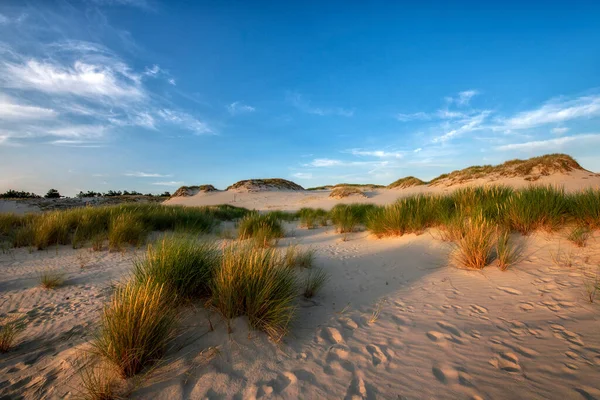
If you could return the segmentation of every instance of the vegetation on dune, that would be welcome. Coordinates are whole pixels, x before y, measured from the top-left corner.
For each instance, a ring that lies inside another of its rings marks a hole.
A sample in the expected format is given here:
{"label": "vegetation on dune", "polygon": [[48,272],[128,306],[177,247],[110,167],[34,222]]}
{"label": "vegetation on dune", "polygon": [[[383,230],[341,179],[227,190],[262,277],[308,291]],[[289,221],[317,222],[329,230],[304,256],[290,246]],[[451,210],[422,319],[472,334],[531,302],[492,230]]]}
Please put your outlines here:
{"label": "vegetation on dune", "polygon": [[449,184],[455,184],[495,175],[502,177],[522,177],[533,182],[542,176],[546,176],[556,173],[566,173],[576,170],[584,170],[572,157],[565,154],[549,154],[539,157],[535,157],[525,160],[518,159],[507,161],[499,165],[472,166],[461,170],[457,170],[450,173],[440,175],[429,182],[430,186],[444,183]]}
{"label": "vegetation on dune", "polygon": [[412,176],[408,176],[397,180],[388,185],[387,188],[390,189],[398,188],[400,189],[417,186],[425,185],[428,183],[420,179]]}
{"label": "vegetation on dune", "polygon": [[250,211],[229,205],[200,207],[167,206],[156,204],[123,204],[116,206],[87,207],[25,215],[0,214],[0,236],[4,236],[16,247],[30,246],[41,249],[58,244],[72,244],[75,249],[91,242],[98,244],[108,238],[111,250],[117,250],[126,245],[141,245],[150,231],[168,231],[172,230],[199,233],[209,232],[220,220],[232,220],[241,218]]}
{"label": "vegetation on dune", "polygon": [[19,333],[24,330],[25,326],[24,322],[16,318],[11,318],[5,317],[0,326],[0,353],[5,353],[9,351],[14,345],[14,343]]}
{"label": "vegetation on dune", "polygon": [[362,190],[356,187],[346,186],[342,186],[344,187],[337,187],[333,189],[329,195],[329,197],[340,199],[351,196],[355,196],[366,197],[366,196]]}
{"label": "vegetation on dune", "polygon": [[360,225],[364,225],[367,223],[368,217],[377,207],[372,204],[339,204],[330,209],[329,216],[338,233],[347,233],[354,232]]}
{"label": "vegetation on dune", "polygon": [[315,296],[321,289],[326,283],[330,277],[328,273],[321,269],[316,268],[309,271],[304,280],[303,285],[303,296],[306,298],[311,298]]}
{"label": "vegetation on dune", "polygon": [[325,226],[328,224],[329,214],[326,210],[320,208],[316,209],[308,208],[301,208],[298,213],[300,220],[300,225],[308,229],[313,229],[319,226]]}
{"label": "vegetation on dune", "polygon": [[242,240],[249,239],[253,239],[257,245],[265,247],[270,246],[284,236],[284,231],[280,220],[278,219],[276,214],[260,214],[257,212],[253,212],[248,214],[239,221],[239,238]]}
{"label": "vegetation on dune", "polygon": [[309,191],[322,190],[330,190],[341,187],[353,187],[365,190],[369,190],[385,188],[385,185],[373,184],[361,184],[343,183],[332,185],[327,185],[315,187],[305,189]]}
{"label": "vegetation on dune", "polygon": [[181,186],[173,193],[172,197],[182,197],[191,196],[196,194],[200,192],[214,192],[218,190],[212,185],[206,184],[207,185],[187,186]]}
{"label": "vegetation on dune", "polygon": [[39,198],[42,196],[36,195],[38,194],[22,191],[16,191],[11,189],[3,193],[0,193],[0,199],[26,199]]}
{"label": "vegetation on dune", "polygon": [[105,306],[101,317],[100,330],[92,344],[95,352],[115,366],[120,375],[126,379],[140,372],[149,365],[157,361],[163,354],[169,341],[173,338],[177,319],[172,304],[175,295],[163,285],[149,279],[143,282],[132,280],[122,286],[117,287],[111,301]]}
{"label": "vegetation on dune", "polygon": [[285,190],[304,190],[303,187],[291,181],[283,179],[277,178],[269,178],[265,179],[252,179],[239,181],[229,186],[226,190],[233,190],[238,189],[251,191],[267,189],[271,188]]}
{"label": "vegetation on dune", "polygon": [[63,285],[64,281],[64,274],[56,271],[44,271],[39,275],[40,284],[43,288],[48,289],[54,289],[59,287]]}

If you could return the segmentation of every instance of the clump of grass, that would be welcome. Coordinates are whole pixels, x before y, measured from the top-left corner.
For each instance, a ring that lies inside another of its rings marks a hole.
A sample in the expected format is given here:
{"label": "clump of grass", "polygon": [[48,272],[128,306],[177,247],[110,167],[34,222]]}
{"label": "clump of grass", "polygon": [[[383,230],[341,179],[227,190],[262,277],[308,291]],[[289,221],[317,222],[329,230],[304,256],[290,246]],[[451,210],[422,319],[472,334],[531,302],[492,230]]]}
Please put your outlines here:
{"label": "clump of grass", "polygon": [[248,239],[254,239],[255,243],[260,246],[267,247],[269,246],[284,236],[284,231],[279,219],[272,215],[268,214],[262,215],[256,212],[246,215],[239,223],[239,237],[241,240]]}
{"label": "clump of grass", "polygon": [[133,214],[127,213],[117,215],[112,219],[108,235],[109,249],[112,251],[117,251],[121,250],[126,243],[133,246],[139,246],[145,238],[147,233],[141,220]]}
{"label": "clump of grass", "polygon": [[34,227],[31,223],[23,226],[17,227],[13,232],[13,236],[12,241],[13,247],[21,247],[32,246],[35,241],[35,232]]}
{"label": "clump of grass", "polygon": [[342,186],[333,188],[329,196],[330,197],[339,199],[351,196],[355,196],[366,197],[362,190],[360,188],[352,186]]}
{"label": "clump of grass", "polygon": [[309,271],[305,278],[303,285],[303,294],[305,298],[311,298],[315,296],[321,289],[330,278],[329,274],[323,270],[318,268],[314,268]]}
{"label": "clump of grass", "polygon": [[297,245],[291,245],[287,247],[284,258],[284,262],[286,266],[291,267],[299,267],[308,269],[313,267],[315,256],[315,249],[309,249],[303,250],[299,249]]}
{"label": "clump of grass", "polygon": [[600,290],[600,267],[598,267],[594,273],[588,271],[584,271],[584,287],[586,294],[586,298],[590,303],[594,302],[597,294]]}
{"label": "clump of grass", "polygon": [[69,215],[60,211],[47,213],[42,215],[34,226],[34,244],[39,250],[46,249],[48,246],[56,244],[69,244],[71,238],[70,233],[71,224],[72,220]]}
{"label": "clump of grass", "polygon": [[142,283],[132,280],[122,286],[117,287],[111,301],[105,306],[101,317],[100,330],[93,344],[94,351],[114,366],[122,377],[127,378],[135,375],[160,358],[164,352],[167,345],[173,337],[176,320],[175,312],[172,303],[175,295],[164,286],[149,279]]}
{"label": "clump of grass", "polygon": [[517,192],[511,197],[506,205],[506,216],[512,229],[526,235],[537,229],[544,229],[548,231],[554,231],[564,222],[568,209],[568,200],[563,190],[549,186],[533,186]]}
{"label": "clump of grass", "polygon": [[326,226],[328,221],[328,213],[323,209],[301,208],[298,213],[300,218],[300,225],[309,229],[315,229],[318,225],[322,226]]}
{"label": "clump of grass", "polygon": [[5,318],[0,327],[0,353],[5,353],[9,351],[13,346],[15,341],[18,334],[25,329],[25,324],[21,321],[15,318]]}
{"label": "clump of grass", "polygon": [[492,252],[494,245],[495,227],[481,215],[470,219],[465,223],[463,236],[456,244],[456,257],[459,264],[464,267],[471,269],[482,269],[492,261]]}
{"label": "clump of grass", "polygon": [[294,212],[289,212],[278,210],[274,211],[270,211],[268,214],[274,218],[279,219],[277,220],[289,222],[296,220],[298,218],[298,214]]}
{"label": "clump of grass", "polygon": [[273,340],[278,340],[287,332],[289,324],[295,313],[294,299],[296,295],[297,285],[297,279],[294,271],[286,266],[280,252],[275,249],[260,248],[244,245],[230,245],[224,249],[221,268],[218,269],[213,280],[212,296],[212,304],[227,320],[229,325],[230,319],[244,315],[248,317],[250,325],[254,328],[266,332]]}
{"label": "clump of grass", "polygon": [[104,246],[106,239],[107,241],[107,236],[101,233],[94,236],[91,241],[93,251],[100,251],[104,250]]}
{"label": "clump of grass", "polygon": [[588,189],[587,190],[573,194],[569,198],[570,208],[570,212],[580,226],[586,226],[590,229],[596,229],[600,228],[600,190]]}
{"label": "clump of grass", "polygon": [[503,271],[507,270],[509,267],[519,261],[522,256],[523,250],[524,248],[522,244],[515,245],[512,241],[510,237],[510,232],[506,231],[503,231],[498,234],[496,246],[496,256],[498,260],[498,264],[499,268]]}
{"label": "clump of grass", "polygon": [[589,238],[591,234],[590,229],[586,226],[577,226],[572,229],[568,235],[568,240],[572,242],[579,247],[585,247],[586,243]]}
{"label": "clump of grass", "polygon": [[42,287],[49,290],[58,288],[64,284],[64,274],[60,272],[54,271],[44,271],[40,273],[39,280]]}
{"label": "clump of grass", "polygon": [[376,206],[372,204],[338,204],[331,209],[329,215],[333,223],[336,227],[337,232],[342,233],[347,233],[354,232],[358,226],[366,224],[369,214],[373,212],[376,208]]}
{"label": "clump of grass", "polygon": [[369,214],[369,219],[367,223],[368,229],[378,237],[389,236],[400,236],[407,233],[421,233],[427,228],[431,226],[435,223],[437,216],[437,208],[438,204],[437,197],[420,195],[412,197],[404,198],[392,204],[384,207],[379,207]]}
{"label": "clump of grass", "polygon": [[79,398],[83,400],[118,400],[126,398],[121,395],[121,383],[118,376],[114,372],[114,370],[103,363],[92,360],[84,360],[78,368],[78,373],[80,377],[80,394]]}
{"label": "clump of grass", "polygon": [[150,279],[158,284],[164,285],[181,298],[202,297],[209,297],[213,276],[220,260],[220,253],[215,244],[210,242],[198,242],[182,236],[167,236],[157,243],[148,247],[145,258],[134,262],[134,277],[140,284]]}

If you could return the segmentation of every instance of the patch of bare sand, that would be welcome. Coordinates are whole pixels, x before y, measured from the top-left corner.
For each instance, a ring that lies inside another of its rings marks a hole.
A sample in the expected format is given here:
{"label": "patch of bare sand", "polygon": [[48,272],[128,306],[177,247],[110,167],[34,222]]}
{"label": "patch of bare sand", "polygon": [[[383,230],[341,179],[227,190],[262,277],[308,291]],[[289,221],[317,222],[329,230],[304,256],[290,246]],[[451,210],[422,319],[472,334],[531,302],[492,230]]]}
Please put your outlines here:
{"label": "patch of bare sand", "polygon": [[[282,247],[292,242],[316,249],[316,264],[331,273],[331,279],[315,298],[302,301],[291,334],[276,345],[259,332],[249,331],[243,317],[235,321],[231,336],[218,315],[209,316],[216,329],[210,332],[207,313],[201,308],[183,310],[180,336],[163,361],[134,394],[134,398],[171,399],[218,398],[228,399],[279,398],[346,398],[350,399],[425,398],[447,399],[464,398],[594,398],[600,392],[600,337],[597,333],[600,307],[585,300],[584,280],[600,265],[600,247],[596,237],[584,250],[575,247],[560,235],[534,235],[528,238],[524,260],[504,273],[492,265],[481,271],[465,271],[448,265],[449,244],[435,239],[435,232],[376,241],[365,232],[351,234],[346,242],[330,227],[304,231],[289,223],[287,238],[278,244]],[[111,282],[127,275],[133,254],[92,253],[88,268],[80,269],[78,254],[88,251],[63,248],[30,254],[24,249],[0,256],[0,313],[31,313],[31,323],[14,350],[0,361],[0,391],[1,395],[35,398],[60,398],[77,393],[78,379],[71,366],[79,348],[85,347],[102,303],[108,299]],[[46,267],[64,269],[68,285],[53,292],[37,288],[36,273]]]}

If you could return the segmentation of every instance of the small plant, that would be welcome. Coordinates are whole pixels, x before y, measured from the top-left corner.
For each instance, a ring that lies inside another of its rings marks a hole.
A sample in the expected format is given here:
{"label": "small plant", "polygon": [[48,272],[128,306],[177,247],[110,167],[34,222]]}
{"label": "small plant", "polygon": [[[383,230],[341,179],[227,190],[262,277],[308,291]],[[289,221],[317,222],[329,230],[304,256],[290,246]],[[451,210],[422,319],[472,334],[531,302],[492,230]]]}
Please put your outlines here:
{"label": "small plant", "polygon": [[503,271],[507,270],[510,266],[518,262],[522,255],[524,247],[520,244],[516,246],[511,240],[510,236],[510,232],[506,231],[501,231],[498,235],[496,247],[496,255],[498,260],[498,264],[499,268]]}
{"label": "small plant", "polygon": [[597,294],[600,289],[600,267],[598,267],[594,273],[587,271],[583,271],[584,279],[584,287],[586,294],[586,298],[590,303],[594,302]]}
{"label": "small plant", "polygon": [[167,345],[173,337],[176,321],[176,316],[172,303],[174,299],[174,294],[168,291],[166,287],[150,279],[142,283],[132,280],[123,286],[117,287],[110,303],[105,306],[101,316],[100,330],[93,343],[94,351],[112,364],[123,378],[131,377],[140,372],[147,366],[158,360],[164,352]]}
{"label": "small plant", "polygon": [[564,252],[559,246],[556,252],[551,251],[550,255],[553,262],[556,266],[570,268],[574,265],[574,257],[572,251]]}
{"label": "small plant", "polygon": [[93,237],[91,242],[93,251],[103,251],[104,249],[104,245],[105,241],[107,238],[105,234],[98,234]]}
{"label": "small plant", "polygon": [[313,249],[309,249],[303,250],[299,249],[297,245],[290,245],[286,250],[284,260],[286,266],[291,267],[312,268],[314,261],[316,251]]}
{"label": "small plant", "polygon": [[382,301],[377,302],[375,306],[375,308],[368,321],[369,324],[373,324],[374,323],[378,320],[382,309],[385,302],[385,300],[380,300]]}
{"label": "small plant", "polygon": [[82,361],[78,367],[78,371],[81,380],[80,397],[83,400],[115,400],[124,399],[125,397],[121,396],[121,383],[119,377],[114,373],[114,369],[110,368],[104,363],[95,361],[91,359]]}
{"label": "small plant", "polygon": [[586,226],[577,226],[572,229],[567,238],[572,242],[579,247],[585,247],[586,243],[589,238],[591,234],[591,230]]}
{"label": "small plant", "polygon": [[258,246],[268,247],[275,243],[284,236],[284,231],[280,221],[276,216],[269,214],[262,215],[256,212],[247,215],[239,222],[239,237],[241,240],[248,239],[253,239]]}
{"label": "small plant", "polygon": [[13,346],[16,338],[19,333],[24,330],[25,324],[15,318],[9,319],[10,318],[5,318],[0,327],[0,353],[5,353],[9,351]]}
{"label": "small plant", "polygon": [[464,267],[471,269],[482,269],[492,261],[492,251],[494,244],[495,229],[490,222],[481,215],[470,219],[465,224],[464,236],[456,243],[456,253],[457,261]]}
{"label": "small plant", "polygon": [[310,270],[306,277],[304,281],[303,290],[303,294],[305,298],[311,298],[315,296],[325,284],[329,279],[329,275],[322,269],[315,268]]}
{"label": "small plant", "polygon": [[39,280],[42,287],[49,290],[58,288],[64,284],[64,274],[56,271],[45,271],[40,274]]}

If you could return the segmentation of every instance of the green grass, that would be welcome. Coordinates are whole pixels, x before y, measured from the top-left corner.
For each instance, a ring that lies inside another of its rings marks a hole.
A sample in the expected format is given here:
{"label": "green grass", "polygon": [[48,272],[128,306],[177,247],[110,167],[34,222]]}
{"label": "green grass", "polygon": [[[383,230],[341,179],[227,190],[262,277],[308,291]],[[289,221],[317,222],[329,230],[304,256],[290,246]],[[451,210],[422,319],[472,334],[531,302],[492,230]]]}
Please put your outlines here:
{"label": "green grass", "polygon": [[577,223],[582,226],[584,225],[591,229],[600,229],[600,190],[596,189],[587,189],[587,190],[577,193],[569,195],[569,211]]}
{"label": "green grass", "polygon": [[465,223],[462,237],[456,243],[455,255],[457,263],[461,266],[470,269],[482,269],[492,261],[496,227],[481,215],[468,219]]}
{"label": "green grass", "polygon": [[148,247],[145,257],[134,262],[134,270],[133,275],[136,281],[142,283],[150,279],[154,282],[164,285],[180,298],[204,298],[210,296],[213,276],[220,263],[220,253],[215,242],[200,242],[187,237],[171,235]]}
{"label": "green grass", "polygon": [[303,296],[306,298],[311,298],[315,296],[321,289],[329,279],[331,277],[324,270],[315,268],[309,271],[304,280],[303,285]]}
{"label": "green grass", "polygon": [[76,249],[97,241],[100,236],[108,239],[110,249],[118,249],[127,244],[140,245],[151,231],[180,231],[200,234],[211,231],[219,221],[240,219],[250,212],[246,209],[227,205],[199,207],[166,206],[158,204],[145,204],[132,203],[113,206],[87,207],[25,215],[0,215],[0,236],[7,236],[15,248],[31,246],[42,250],[56,244],[71,244]]}
{"label": "green grass", "polygon": [[568,199],[563,190],[549,186],[533,186],[517,192],[508,199],[504,212],[508,223],[511,229],[526,235],[538,229],[543,229],[547,231],[555,231],[565,222],[569,209]]}
{"label": "green grass", "polygon": [[266,332],[273,340],[278,340],[287,333],[289,324],[295,313],[296,307],[294,302],[297,292],[297,279],[295,271],[285,265],[284,260],[280,252],[276,249],[260,248],[240,244],[227,246],[224,250],[221,267],[217,271],[213,280],[212,293],[212,304],[223,316],[228,322],[233,318],[244,315],[248,317],[250,325],[256,329]]}
{"label": "green grass", "polygon": [[280,238],[284,237],[284,230],[280,220],[278,219],[276,215],[268,214],[260,214],[257,212],[253,212],[248,214],[239,221],[239,238],[242,240],[249,239],[253,239],[257,245],[267,247],[278,241]]}
{"label": "green grass", "polygon": [[313,249],[309,249],[303,250],[298,247],[298,245],[291,245],[287,247],[284,257],[284,261],[285,265],[291,268],[296,267],[304,268],[308,269],[313,267],[315,256],[316,251]]}
{"label": "green grass", "polygon": [[369,215],[367,227],[372,233],[379,237],[388,236],[400,236],[407,233],[421,233],[427,228],[432,226],[436,223],[438,215],[438,198],[433,196],[420,196],[409,197],[401,199],[390,205],[374,209]]}
{"label": "green grass", "polygon": [[329,217],[327,211],[320,208],[316,209],[308,208],[301,208],[298,213],[300,220],[300,225],[308,229],[313,229],[319,226],[326,226],[328,222]]}
{"label": "green grass", "polygon": [[146,367],[157,361],[163,354],[167,345],[173,337],[177,320],[173,303],[175,295],[164,286],[149,279],[142,283],[132,280],[117,288],[110,302],[105,306],[101,316],[100,329],[92,344],[95,353],[99,355],[112,364],[123,378],[131,377],[140,372]]}
{"label": "green grass", "polygon": [[524,249],[522,242],[516,245],[510,236],[510,232],[505,230],[498,233],[496,247],[496,257],[498,261],[498,267],[504,271],[519,261],[522,257]]}
{"label": "green grass", "polygon": [[39,277],[40,285],[44,288],[49,290],[58,288],[64,284],[64,274],[56,271],[42,271]]}
{"label": "green grass", "polygon": [[5,318],[0,327],[0,353],[5,353],[9,351],[13,346],[18,334],[24,330],[25,326],[23,322],[16,319],[11,319]]}
{"label": "green grass", "polygon": [[572,228],[570,232],[567,236],[568,240],[572,242],[579,247],[585,247],[588,240],[592,233],[590,229],[587,225],[580,225]]}
{"label": "green grass", "polygon": [[372,204],[338,204],[331,209],[329,213],[329,217],[339,233],[345,233],[354,232],[358,227],[367,223],[369,214],[375,210],[376,206]]}

